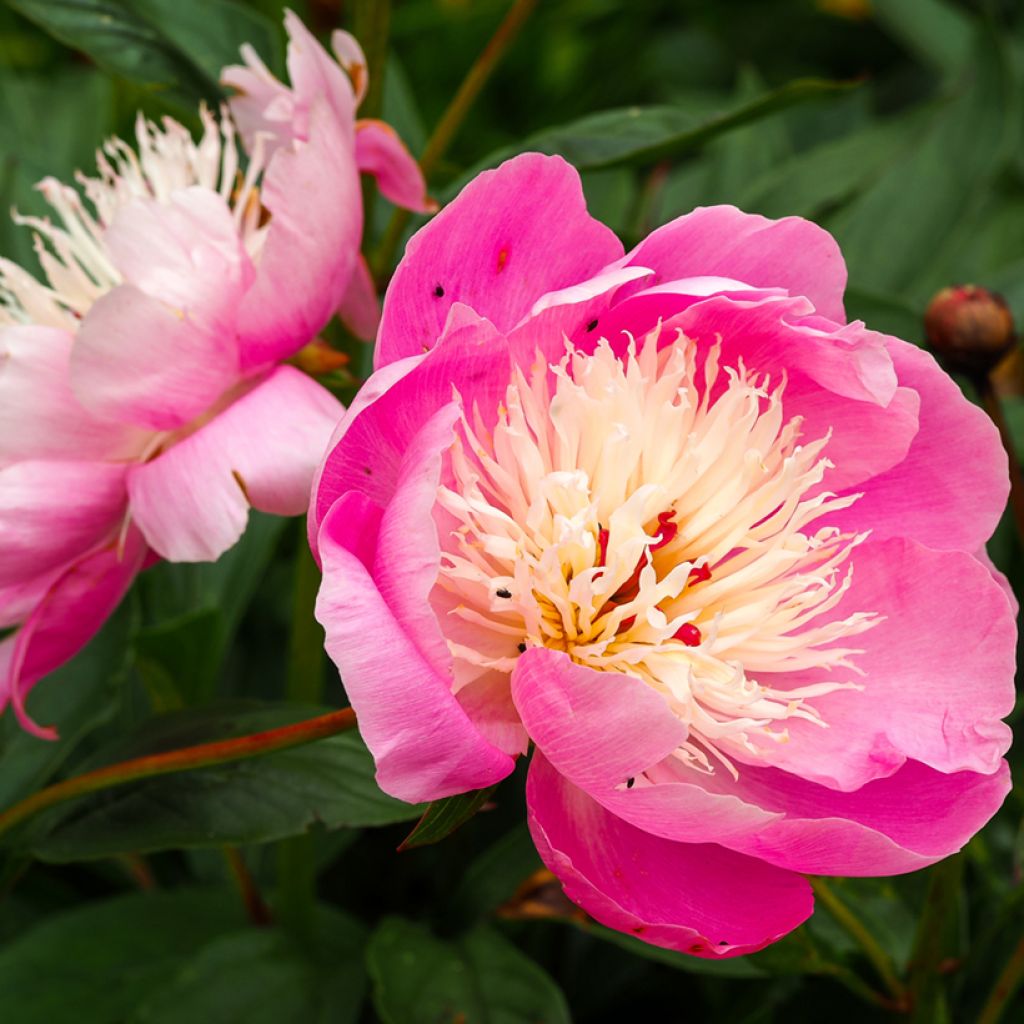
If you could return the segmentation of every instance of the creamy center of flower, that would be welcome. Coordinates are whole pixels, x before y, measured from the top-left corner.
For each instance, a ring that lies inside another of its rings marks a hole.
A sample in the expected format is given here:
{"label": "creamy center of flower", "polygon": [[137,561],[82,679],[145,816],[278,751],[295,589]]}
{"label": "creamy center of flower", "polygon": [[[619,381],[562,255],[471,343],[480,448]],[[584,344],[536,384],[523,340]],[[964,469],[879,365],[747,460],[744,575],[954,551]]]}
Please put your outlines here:
{"label": "creamy center of flower", "polygon": [[219,194],[229,206],[249,257],[257,257],[267,230],[258,187],[265,166],[264,145],[258,136],[243,174],[233,122],[225,110],[219,121],[205,107],[200,111],[205,131],[197,144],[184,126],[166,117],[161,128],[139,116],[136,126],[137,153],[120,138],[111,138],[97,154],[98,177],[76,176],[91,208],[84,203],[77,190],[48,177],[37,186],[60,220],[59,225],[46,218],[14,214],[14,220],[35,230],[35,249],[47,283],[43,284],[10,261],[0,259],[0,323],[36,323],[72,330],[99,297],[123,282],[108,250],[104,236],[120,209],[138,198],[168,204],[176,191],[197,185]]}
{"label": "creamy center of flower", "polygon": [[[824,514],[850,506],[857,496],[837,497],[820,488],[830,462],[823,455],[829,437],[802,440],[800,419],[783,416],[785,382],[719,363],[720,345],[699,356],[696,344],[680,336],[667,345],[657,329],[620,359],[603,339],[591,355],[570,348],[558,366],[536,365],[528,375],[517,369],[491,430],[472,409],[464,414],[439,493],[442,563],[432,600],[454,658],[456,691],[488,674],[494,684],[531,645],[556,649],[589,668],[636,676],[663,695],[688,732],[675,756],[696,770],[738,772],[735,763],[760,756],[768,743],[788,740],[787,720],[797,718],[824,725],[814,698],[851,685],[828,678],[858,652],[843,643],[878,621],[870,612],[829,616],[851,583],[850,553],[866,537],[815,524]],[[807,670],[821,674],[814,684],[787,688],[776,674]]]}

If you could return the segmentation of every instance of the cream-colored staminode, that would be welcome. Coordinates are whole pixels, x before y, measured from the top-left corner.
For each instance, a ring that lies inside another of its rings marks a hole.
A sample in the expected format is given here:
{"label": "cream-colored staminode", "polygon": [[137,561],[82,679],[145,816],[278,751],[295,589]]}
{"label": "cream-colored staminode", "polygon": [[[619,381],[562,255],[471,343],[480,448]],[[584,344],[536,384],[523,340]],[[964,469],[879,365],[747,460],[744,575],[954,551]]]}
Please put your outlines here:
{"label": "cream-colored staminode", "polygon": [[[464,415],[440,492],[442,565],[432,599],[454,659],[456,690],[486,674],[493,686],[512,670],[521,652],[533,644],[561,650],[583,666],[636,676],[664,695],[689,732],[677,755],[685,764],[710,773],[715,760],[736,775],[733,756],[750,761],[771,741],[786,741],[785,719],[800,718],[824,725],[812,699],[850,685],[828,681],[828,670],[847,665],[855,650],[838,643],[871,627],[877,618],[865,612],[817,625],[816,620],[836,605],[850,584],[849,554],[865,537],[811,524],[825,514],[854,503],[819,489],[830,462],[822,456],[828,437],[799,443],[801,420],[783,418],[784,384],[719,364],[720,345],[713,346],[699,362],[696,345],[681,336],[659,349],[659,328],[620,359],[603,339],[591,356],[571,349],[556,368],[538,362],[528,376],[517,370],[492,432],[474,411]],[[764,674],[817,669],[823,681],[796,689],[772,688]]]}
{"label": "cream-colored staminode", "polygon": [[105,237],[119,210],[135,200],[154,200],[162,204],[172,203],[175,192],[195,186],[216,194],[230,207],[235,226],[250,257],[258,255],[266,233],[258,186],[265,165],[263,138],[258,136],[243,177],[239,173],[239,152],[233,124],[226,109],[219,120],[202,107],[203,135],[197,144],[184,126],[167,117],[160,128],[139,114],[136,124],[137,154],[123,139],[111,138],[97,154],[98,177],[75,175],[92,208],[85,206],[77,190],[48,176],[37,186],[60,220],[60,227],[46,218],[13,214],[15,222],[33,228],[35,249],[48,284],[43,284],[9,260],[0,259],[0,324],[32,323],[72,330],[99,297],[123,282],[111,259]]}

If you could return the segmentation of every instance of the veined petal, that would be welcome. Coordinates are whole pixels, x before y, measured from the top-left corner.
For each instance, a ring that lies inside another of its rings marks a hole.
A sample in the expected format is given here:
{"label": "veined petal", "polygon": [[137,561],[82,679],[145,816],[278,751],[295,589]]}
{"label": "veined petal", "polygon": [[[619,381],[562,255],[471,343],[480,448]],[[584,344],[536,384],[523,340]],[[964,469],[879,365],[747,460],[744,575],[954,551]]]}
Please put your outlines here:
{"label": "veined petal", "polygon": [[246,526],[249,506],[278,515],[297,515],[306,508],[313,474],[343,408],[328,391],[292,367],[282,366],[204,425],[150,462],[130,468],[127,476],[132,517],[157,553],[172,561],[213,561],[237,541]]}
{"label": "veined petal", "polygon": [[533,757],[527,783],[528,823],[543,861],[562,883],[568,896],[601,923],[654,944],[707,958],[729,957],[755,952],[786,934],[811,916],[814,897],[805,878],[716,845],[672,842],[635,827],[612,814],[557,772],[539,751]]}

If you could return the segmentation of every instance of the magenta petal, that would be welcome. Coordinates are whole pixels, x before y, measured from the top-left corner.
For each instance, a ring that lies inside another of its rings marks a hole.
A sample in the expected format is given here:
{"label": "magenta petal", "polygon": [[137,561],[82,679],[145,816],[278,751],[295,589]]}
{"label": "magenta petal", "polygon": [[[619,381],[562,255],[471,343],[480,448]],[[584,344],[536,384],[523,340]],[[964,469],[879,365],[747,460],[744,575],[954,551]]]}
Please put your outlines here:
{"label": "magenta petal", "polygon": [[477,404],[485,416],[493,414],[509,380],[508,342],[489,324],[464,307],[455,306],[440,343],[425,357],[412,357],[378,371],[369,379],[329,445],[329,452],[319,472],[310,509],[311,542],[315,544],[314,532],[337,497],[352,489],[364,493],[380,506],[386,506],[394,492],[407,448],[425,422],[458,393],[467,409]]}
{"label": "magenta petal", "polygon": [[541,295],[583,282],[622,255],[622,247],[614,233],[588,215],[577,171],[561,159],[529,152],[477,176],[460,195],[411,239],[385,298],[375,365],[379,367],[406,356],[419,354],[433,346],[442,333],[452,303],[464,303],[506,333],[524,317]]}
{"label": "magenta petal", "polygon": [[25,697],[37,681],[62,665],[86,645],[116,608],[142,566],[146,553],[146,547],[138,531],[130,527],[122,541],[93,552],[75,562],[56,578],[20,629],[0,645],[0,710],[10,703],[22,727],[41,738],[56,738],[55,730],[35,724],[25,710]]}
{"label": "magenta petal", "polygon": [[117,463],[85,462],[21,461],[0,469],[0,587],[31,579],[61,567],[107,539],[123,519],[126,509],[125,466]]}
{"label": "magenta petal", "polygon": [[326,649],[339,668],[349,698],[358,715],[360,733],[376,759],[378,785],[393,796],[411,802],[431,800],[491,785],[511,773],[514,763],[511,757],[495,748],[475,728],[451,692],[450,681],[438,675],[424,659],[407,633],[400,627],[367,572],[381,513],[366,496],[350,492],[335,503],[323,522],[317,544],[325,571],[316,613],[327,634]]}
{"label": "magenta petal", "polygon": [[911,760],[890,777],[874,781],[851,793],[839,793],[776,770],[747,768],[741,775],[740,790],[745,798],[784,813],[755,837],[734,846],[786,869],[808,873],[865,876],[895,874],[921,869],[958,851],[993,817],[1010,789],[1009,767],[1003,761],[991,775],[964,771],[946,775]]}
{"label": "magenta petal", "polygon": [[555,769],[616,815],[641,828],[667,838],[692,842],[727,841],[750,836],[778,816],[727,793],[714,793],[705,788],[704,779],[694,771],[691,782],[630,786],[629,780],[657,766],[685,740],[685,730],[664,699],[639,679],[611,672],[598,672],[573,663],[562,653],[536,647],[524,653],[512,675],[512,696],[527,732]]}
{"label": "magenta petal", "polygon": [[407,149],[395,130],[383,121],[370,119],[356,121],[356,159],[360,171],[373,176],[382,195],[396,205],[413,211],[426,213],[433,212],[438,207],[427,195],[425,182],[417,162]]}
{"label": "magenta petal", "polygon": [[[944,772],[971,771],[995,773],[1012,737],[1002,720],[1014,708],[1015,612],[988,568],[964,552],[938,552],[903,539],[865,543],[853,553],[853,586],[833,614],[840,618],[855,610],[878,612],[885,619],[852,643],[865,651],[852,659],[859,671],[839,670],[832,677],[864,688],[817,697],[814,704],[828,728],[794,719],[790,723],[791,742],[765,750],[769,762],[805,777],[841,789],[853,789],[873,778],[890,774],[908,757]],[[812,672],[793,677],[794,686],[811,681]]]}
{"label": "magenta petal", "polygon": [[1008,461],[991,418],[965,398],[953,380],[941,370],[929,353],[891,337],[886,342],[900,381],[920,395],[919,429],[904,460],[863,486],[864,496],[850,509],[833,519],[840,527],[858,529],[870,524],[874,537],[906,536],[932,548],[976,551],[991,537],[1005,504],[1009,491]]}
{"label": "magenta petal", "polygon": [[213,561],[237,541],[246,526],[249,506],[278,515],[296,515],[306,509],[311,482],[328,440],[344,409],[327,390],[291,366],[282,366],[208,422],[156,458],[129,470],[128,486],[132,515],[153,549],[171,561]]}
{"label": "magenta petal", "polygon": [[839,324],[846,322],[842,299],[846,283],[846,268],[837,243],[827,232],[811,222],[795,217],[773,220],[743,212],[731,206],[701,207],[655,230],[629,254],[629,263],[654,269],[659,281],[713,275],[734,279],[758,287],[783,287],[792,295],[809,297],[818,313]]}
{"label": "magenta petal", "polygon": [[543,861],[561,881],[568,896],[601,923],[656,945],[704,957],[715,958],[751,953],[782,937],[811,916],[813,900],[809,884],[797,875],[716,845],[672,842],[638,829],[610,813],[557,772],[539,751],[533,757],[527,783],[528,822]]}
{"label": "magenta petal", "polygon": [[309,140],[277,150],[262,181],[261,201],[271,215],[269,230],[258,259],[256,280],[238,310],[242,370],[253,370],[288,357],[310,341],[339,308],[357,263],[362,227],[362,200],[352,144],[322,101],[311,108]]}

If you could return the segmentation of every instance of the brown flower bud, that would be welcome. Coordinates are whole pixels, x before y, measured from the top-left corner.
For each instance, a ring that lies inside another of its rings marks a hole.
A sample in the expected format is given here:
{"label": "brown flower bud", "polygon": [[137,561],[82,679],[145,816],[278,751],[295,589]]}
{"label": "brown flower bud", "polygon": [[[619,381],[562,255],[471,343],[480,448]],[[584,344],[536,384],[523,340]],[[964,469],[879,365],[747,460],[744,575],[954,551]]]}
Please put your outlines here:
{"label": "brown flower bud", "polygon": [[942,289],[931,301],[924,315],[924,326],[928,343],[948,368],[975,375],[990,373],[1012,347],[1015,337],[1013,317],[1003,297],[976,285],[958,285]]}

